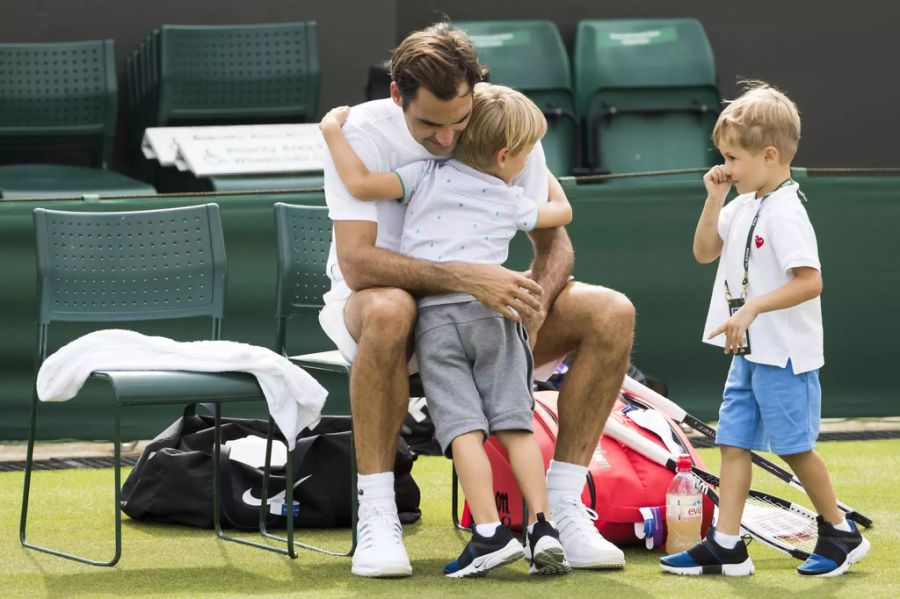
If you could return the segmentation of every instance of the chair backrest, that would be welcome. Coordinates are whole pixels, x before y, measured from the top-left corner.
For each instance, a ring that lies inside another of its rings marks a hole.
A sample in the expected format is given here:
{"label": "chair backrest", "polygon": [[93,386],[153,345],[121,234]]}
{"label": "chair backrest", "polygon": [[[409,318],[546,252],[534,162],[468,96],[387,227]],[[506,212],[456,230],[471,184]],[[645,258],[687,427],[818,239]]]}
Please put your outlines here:
{"label": "chair backrest", "polygon": [[502,21],[468,21],[456,22],[454,26],[467,32],[476,48],[480,62],[489,67],[489,80],[494,83],[506,85],[527,93],[542,90],[572,90],[572,84],[569,59],[559,33],[554,23],[547,20],[506,20]]}
{"label": "chair backrest", "polygon": [[317,25],[314,21],[284,23],[225,26],[198,26],[164,25],[159,29],[159,108],[157,125],[212,122],[309,122],[318,119],[319,71]]}
{"label": "chair backrest", "polygon": [[39,323],[43,326],[54,321],[133,321],[208,316],[216,321],[223,316],[226,275],[225,249],[218,207],[215,203],[181,208],[128,212],[66,212],[39,208],[34,211],[37,264],[37,287],[39,306]]}
{"label": "chair backrest", "polygon": [[710,44],[700,23],[693,19],[663,19],[659,20],[592,20],[579,22],[576,43],[576,91],[579,113],[584,120],[588,164],[614,172],[650,171],[711,166],[716,159],[709,137],[720,107],[721,99],[717,88],[714,61]]}
{"label": "chair backrest", "polygon": [[586,115],[591,96],[601,90],[616,89],[716,87],[716,73],[712,50],[702,25],[695,19],[638,19],[634,20],[583,20],[578,23],[574,58],[575,68],[575,85],[579,115]]}
{"label": "chair backrest", "polygon": [[116,120],[117,96],[114,49],[112,40],[23,44],[11,43],[0,44],[0,162],[64,162],[87,163],[94,166],[105,166],[111,156]]}
{"label": "chair backrest", "polygon": [[548,130],[543,142],[549,169],[557,176],[570,175],[576,161],[577,123],[575,116],[570,61],[556,25],[548,20],[509,20],[505,21],[464,21],[455,23],[455,27],[466,30],[478,52],[480,62],[489,66],[489,80],[493,83],[509,86],[527,95],[548,117]]}
{"label": "chair backrest", "polygon": [[305,206],[276,203],[274,207],[276,231],[277,257],[276,298],[276,317],[283,319],[293,314],[320,309],[324,304],[322,297],[330,288],[330,281],[326,274],[326,266],[331,246],[332,234],[332,223],[328,216],[328,208],[323,206]]}

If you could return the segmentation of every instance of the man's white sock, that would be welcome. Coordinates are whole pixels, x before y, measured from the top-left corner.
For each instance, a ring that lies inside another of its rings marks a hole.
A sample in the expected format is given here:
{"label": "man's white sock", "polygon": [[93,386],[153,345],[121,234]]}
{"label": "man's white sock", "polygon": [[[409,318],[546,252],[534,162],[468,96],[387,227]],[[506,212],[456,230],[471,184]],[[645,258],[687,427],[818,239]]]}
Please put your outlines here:
{"label": "man's white sock", "polygon": [[581,497],[585,485],[588,468],[581,465],[551,460],[547,475],[548,503],[552,511],[554,507],[560,503],[563,497],[568,496]]}
{"label": "man's white sock", "polygon": [[379,508],[385,511],[391,511],[396,512],[396,504],[394,486],[394,472],[384,472],[380,473],[367,475],[358,475],[358,480],[357,484],[358,492],[358,498],[360,505],[367,505]]}

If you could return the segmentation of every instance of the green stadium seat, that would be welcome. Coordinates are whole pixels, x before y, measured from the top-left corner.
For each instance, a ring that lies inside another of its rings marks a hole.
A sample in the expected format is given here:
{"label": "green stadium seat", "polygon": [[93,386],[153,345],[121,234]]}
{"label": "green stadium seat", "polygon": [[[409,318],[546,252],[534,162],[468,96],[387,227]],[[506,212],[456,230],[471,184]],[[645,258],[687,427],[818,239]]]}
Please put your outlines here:
{"label": "green stadium seat", "polygon": [[112,154],[117,105],[117,88],[113,42],[109,40],[29,44],[0,43],[0,165],[0,197],[77,197],[83,195],[111,196],[155,194],[153,187],[107,170]]}
{"label": "green stadium seat", "polygon": [[[324,305],[323,296],[330,288],[331,284],[326,274],[326,266],[332,239],[332,224],[325,206],[292,205],[279,202],[274,205],[277,255],[276,294],[276,337],[275,350],[312,374],[324,384],[324,380],[337,378],[348,387],[346,394],[348,398],[351,366],[337,350],[290,356],[288,338],[288,321],[293,316],[319,312]],[[352,478],[352,545],[348,551],[341,553],[298,543],[297,546],[333,555],[350,556],[356,548],[357,503],[356,498],[356,463],[355,448],[351,449]],[[409,380],[411,397],[424,397],[419,375],[412,375]],[[339,406],[326,404],[324,413],[337,414],[349,414],[349,405]]]}
{"label": "green stadium seat", "polygon": [[[135,98],[129,103],[130,145],[137,155],[144,130],[149,127],[315,122],[318,118],[320,68],[319,64],[317,22],[311,21],[261,24],[214,26],[190,25],[164,25],[153,31],[127,61],[129,89]],[[231,184],[230,177],[196,179],[191,173],[169,173],[157,186],[162,190],[169,191],[245,189],[247,181]],[[295,175],[254,176],[255,189],[288,189]],[[156,182],[159,170],[139,158],[135,170],[143,177]]]}
{"label": "green stadium seat", "polygon": [[542,142],[550,170],[557,176],[572,175],[573,168],[580,165],[578,131],[578,124],[574,109],[574,101],[570,62],[558,30],[553,22],[546,20],[510,20],[506,21],[458,21],[455,26],[466,31],[477,49],[480,61],[489,67],[489,81],[514,88],[525,94],[541,108],[548,120],[548,131]]}
{"label": "green stadium seat", "polygon": [[577,27],[575,57],[575,83],[578,113],[584,119],[589,166],[616,173],[704,167],[713,165],[718,154],[713,149],[710,134],[720,109],[721,99],[717,86],[713,52],[701,24],[696,19],[657,19],[653,20],[582,20]]}
{"label": "green stadium seat", "polygon": [[[226,268],[224,239],[217,204],[209,204],[178,208],[131,212],[64,212],[39,208],[33,211],[38,274],[39,326],[35,362],[38,370],[47,357],[50,324],[63,322],[110,323],[208,317],[212,320],[211,339],[220,339],[225,300]],[[26,535],[34,446],[38,429],[38,393],[33,393],[19,534],[22,546],[91,565],[113,566],[121,557],[121,408],[141,405],[210,402],[214,403],[213,522],[219,538],[295,557],[293,538],[293,510],[287,510],[287,532],[286,549],[224,534],[221,525],[220,422],[221,402],[266,401],[254,376],[246,373],[217,373],[182,371],[108,371],[92,373],[91,378],[109,384],[114,400],[110,406],[114,452],[114,524],[115,552],[110,560],[97,560],[31,543]],[[143,244],[109,240],[164,237],[180,250],[170,253],[145,248]],[[291,506],[293,489],[291,452],[286,463],[286,503]],[[264,526],[267,503],[264,498],[260,507],[260,533],[271,538]],[[199,282],[196,286],[177,284],[178,280]],[[42,405],[42,410],[52,409],[52,405]],[[69,240],[77,234],[78,244]],[[269,427],[271,442],[272,420],[270,416]],[[151,272],[154,276],[134,275]]]}

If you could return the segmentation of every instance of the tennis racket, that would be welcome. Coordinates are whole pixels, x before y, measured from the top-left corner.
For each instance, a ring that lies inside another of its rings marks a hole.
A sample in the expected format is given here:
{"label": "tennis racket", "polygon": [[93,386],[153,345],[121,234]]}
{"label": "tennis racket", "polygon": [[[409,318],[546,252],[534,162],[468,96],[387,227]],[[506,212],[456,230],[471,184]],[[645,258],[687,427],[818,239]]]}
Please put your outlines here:
{"label": "tennis racket", "polygon": [[[813,553],[817,539],[817,529],[816,514],[804,507],[773,495],[751,489],[747,497],[741,521],[741,528],[762,543],[800,560],[805,560]],[[604,433],[671,471],[676,472],[677,456],[619,422],[614,413],[606,422]],[[692,472],[697,480],[697,488],[718,507],[719,497],[715,489],[719,486],[720,481],[718,477],[692,465]]]}
{"label": "tennis racket", "polygon": [[[707,437],[714,440],[716,436],[716,430],[704,422],[691,415],[675,403],[631,378],[626,376],[622,386],[623,391],[628,394],[628,399],[658,410],[680,424],[685,424]],[[806,492],[800,481],[791,473],[752,451],[751,458],[753,463],[799,491]],[[838,501],[838,508],[844,513],[845,517],[867,528],[872,527],[873,521],[850,506]]]}

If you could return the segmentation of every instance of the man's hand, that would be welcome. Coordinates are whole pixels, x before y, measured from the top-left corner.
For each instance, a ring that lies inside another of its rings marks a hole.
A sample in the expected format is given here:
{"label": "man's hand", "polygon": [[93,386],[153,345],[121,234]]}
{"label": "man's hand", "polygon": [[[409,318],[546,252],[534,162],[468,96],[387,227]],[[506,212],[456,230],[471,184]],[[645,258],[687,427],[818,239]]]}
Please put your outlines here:
{"label": "man's hand", "polygon": [[713,331],[708,337],[708,340],[722,334],[726,334],[726,339],[724,349],[724,353],[736,352],[743,344],[743,339],[746,332],[750,325],[755,319],[759,313],[751,302],[748,302],[733,315],[728,320]]}
{"label": "man's hand", "polygon": [[541,297],[543,290],[536,282],[520,273],[505,268],[501,266],[482,264],[454,263],[456,264],[447,264],[460,282],[457,288],[474,296],[477,300],[500,313],[506,318],[518,322],[526,322],[533,317],[536,311],[542,311]]}
{"label": "man's hand", "polygon": [[703,180],[709,197],[718,201],[722,204],[731,188],[732,184],[731,178],[727,173],[724,165],[717,165],[713,167],[704,175]]}
{"label": "man's hand", "polygon": [[339,106],[332,109],[321,119],[319,126],[320,130],[324,132],[329,129],[340,129],[346,121],[349,115],[350,107],[345,105],[346,106]]}

